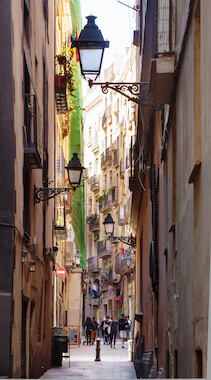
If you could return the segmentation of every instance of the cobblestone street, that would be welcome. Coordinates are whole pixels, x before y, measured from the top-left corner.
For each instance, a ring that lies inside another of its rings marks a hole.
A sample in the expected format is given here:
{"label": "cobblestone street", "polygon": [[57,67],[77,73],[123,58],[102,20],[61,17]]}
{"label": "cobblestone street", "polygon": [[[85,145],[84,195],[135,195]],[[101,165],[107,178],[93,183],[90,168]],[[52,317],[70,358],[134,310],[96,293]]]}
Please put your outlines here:
{"label": "cobblestone street", "polygon": [[70,367],[69,364],[69,358],[63,359],[61,367],[53,367],[42,375],[41,379],[83,379],[113,379],[117,380],[122,379],[136,379],[136,377],[133,362],[128,361],[128,344],[126,341],[124,350],[121,346],[120,340],[117,340],[115,349],[103,344],[101,339],[101,348],[100,355],[101,361],[95,361],[96,355],[96,344],[89,346],[81,344],[80,347],[70,345]]}

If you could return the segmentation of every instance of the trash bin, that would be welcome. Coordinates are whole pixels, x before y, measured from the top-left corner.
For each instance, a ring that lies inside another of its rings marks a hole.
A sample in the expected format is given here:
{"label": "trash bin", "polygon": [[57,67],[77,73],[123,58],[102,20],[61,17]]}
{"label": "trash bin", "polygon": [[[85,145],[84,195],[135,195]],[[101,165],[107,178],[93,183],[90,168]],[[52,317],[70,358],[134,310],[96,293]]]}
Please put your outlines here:
{"label": "trash bin", "polygon": [[68,352],[68,337],[67,335],[57,334],[58,335],[54,335],[52,341],[52,365],[57,366],[62,366],[62,353],[64,352]]}
{"label": "trash bin", "polygon": [[132,361],[132,339],[129,339],[128,342],[128,361]]}

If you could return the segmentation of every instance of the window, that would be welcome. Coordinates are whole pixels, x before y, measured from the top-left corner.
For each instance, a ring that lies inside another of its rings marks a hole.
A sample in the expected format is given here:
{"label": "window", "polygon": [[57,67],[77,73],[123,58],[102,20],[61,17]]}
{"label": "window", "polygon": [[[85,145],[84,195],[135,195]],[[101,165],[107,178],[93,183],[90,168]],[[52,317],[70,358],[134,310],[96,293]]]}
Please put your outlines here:
{"label": "window", "polygon": [[24,168],[24,203],[23,218],[24,232],[26,232],[30,237],[30,174],[29,170],[25,167]]}
{"label": "window", "polygon": [[203,363],[202,350],[195,350],[195,376],[193,377],[198,378],[202,378],[203,376]]}
{"label": "window", "polygon": [[93,173],[97,175],[98,174],[99,160],[100,159],[96,158],[95,163],[95,173]]}

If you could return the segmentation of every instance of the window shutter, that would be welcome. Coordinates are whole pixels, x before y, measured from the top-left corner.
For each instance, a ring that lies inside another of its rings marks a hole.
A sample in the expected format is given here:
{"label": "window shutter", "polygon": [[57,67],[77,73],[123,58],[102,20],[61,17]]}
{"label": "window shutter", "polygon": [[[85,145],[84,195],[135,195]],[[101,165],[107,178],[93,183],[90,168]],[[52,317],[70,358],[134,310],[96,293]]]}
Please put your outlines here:
{"label": "window shutter", "polygon": [[153,165],[153,231],[154,251],[154,266],[155,278],[154,285],[155,287],[158,283],[159,276],[158,257],[158,189],[157,184],[158,186],[156,172],[156,167],[157,166]]}
{"label": "window shutter", "polygon": [[150,246],[150,258],[149,266],[150,276],[152,281],[152,285],[153,291],[156,291],[156,287],[158,283],[159,277],[158,255],[158,190],[157,185],[158,187],[156,172],[156,167],[157,166],[153,165],[151,171],[151,179],[150,188],[151,192],[152,210],[152,231],[153,239]]}

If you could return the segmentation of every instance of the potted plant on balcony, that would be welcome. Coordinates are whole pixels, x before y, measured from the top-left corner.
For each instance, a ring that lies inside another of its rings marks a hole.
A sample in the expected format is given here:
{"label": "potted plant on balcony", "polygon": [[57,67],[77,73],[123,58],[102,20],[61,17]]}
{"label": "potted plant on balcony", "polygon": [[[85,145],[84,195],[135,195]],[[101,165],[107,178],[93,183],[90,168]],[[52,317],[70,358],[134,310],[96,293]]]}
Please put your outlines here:
{"label": "potted plant on balcony", "polygon": [[63,87],[60,88],[64,88],[65,84],[69,93],[70,93],[74,90],[72,77],[73,78],[72,62],[71,60],[72,56],[72,52],[70,48],[65,45],[62,51],[56,55],[56,62],[59,66],[58,71],[59,69],[59,75],[55,75],[55,83],[57,90],[59,85]]}
{"label": "potted plant on balcony", "polygon": [[54,227],[55,233],[58,240],[66,240],[67,236],[66,231],[66,226],[64,220],[62,216],[59,216]]}

